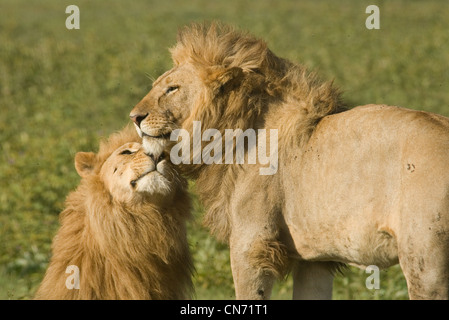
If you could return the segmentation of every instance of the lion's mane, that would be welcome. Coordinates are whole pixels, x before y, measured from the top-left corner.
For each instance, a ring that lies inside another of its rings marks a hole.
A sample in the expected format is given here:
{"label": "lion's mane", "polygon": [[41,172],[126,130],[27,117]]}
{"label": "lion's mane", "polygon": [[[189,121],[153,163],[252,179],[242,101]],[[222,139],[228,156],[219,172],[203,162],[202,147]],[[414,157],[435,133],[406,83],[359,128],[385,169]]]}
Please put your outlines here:
{"label": "lion's mane", "polygon": [[[113,135],[101,144],[100,149],[96,156],[95,174],[83,178],[78,188],[67,196],[65,208],[60,215],[60,228],[53,241],[52,247],[53,255],[44,279],[36,295],[35,299],[181,299],[190,297],[192,290],[191,274],[193,267],[187,242],[181,241],[185,234],[185,221],[189,216],[190,201],[185,190],[179,189],[174,197],[175,201],[169,208],[162,208],[150,202],[137,201],[128,205],[123,205],[113,201],[111,195],[106,189],[98,175],[102,165],[114,150],[125,143],[133,141],[141,142],[133,128],[129,127],[121,132]],[[66,268],[70,265],[76,265],[80,271],[80,289],[67,289],[66,284],[67,275]]]}
{"label": "lion's mane", "polygon": [[[218,68],[231,69],[236,67],[242,70],[244,75],[233,84],[237,87],[228,95],[215,91],[198,103],[191,117],[196,120],[208,120],[203,125],[215,128],[247,128],[270,127],[277,128],[283,131],[279,136],[291,142],[300,142],[293,139],[307,140],[319,120],[325,116],[346,110],[339,91],[332,82],[322,81],[317,74],[309,71],[303,66],[295,64],[285,59],[278,57],[270,50],[265,42],[249,34],[218,23],[209,24],[193,24],[180,30],[177,43],[171,50],[172,58],[176,66],[189,61],[202,69],[205,82],[210,84],[214,77],[213,72]],[[260,122],[260,117],[267,119],[273,109],[277,111],[281,110],[282,114],[275,115],[281,122],[267,123]],[[283,119],[290,119],[286,123]]]}

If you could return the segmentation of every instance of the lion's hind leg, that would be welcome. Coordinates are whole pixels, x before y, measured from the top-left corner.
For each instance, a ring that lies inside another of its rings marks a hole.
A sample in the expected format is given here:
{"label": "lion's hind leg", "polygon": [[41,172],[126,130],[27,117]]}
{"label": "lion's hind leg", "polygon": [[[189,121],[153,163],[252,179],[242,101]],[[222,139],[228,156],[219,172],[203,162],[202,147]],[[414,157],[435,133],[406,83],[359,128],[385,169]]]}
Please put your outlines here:
{"label": "lion's hind leg", "polygon": [[448,250],[449,244],[449,232],[440,233],[437,232],[427,235],[427,239],[417,239],[410,237],[406,240],[399,243],[399,261],[407,282],[408,290],[410,299],[449,299],[449,254]]}

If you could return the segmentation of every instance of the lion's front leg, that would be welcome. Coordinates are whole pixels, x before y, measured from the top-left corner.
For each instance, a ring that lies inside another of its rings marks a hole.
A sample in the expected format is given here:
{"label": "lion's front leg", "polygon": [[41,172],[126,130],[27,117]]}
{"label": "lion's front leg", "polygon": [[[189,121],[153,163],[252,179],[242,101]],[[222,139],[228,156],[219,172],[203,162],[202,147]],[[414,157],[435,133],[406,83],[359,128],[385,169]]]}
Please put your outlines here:
{"label": "lion's front leg", "polygon": [[235,289],[236,299],[241,300],[259,300],[270,299],[272,289],[275,277],[273,273],[267,272],[258,266],[251,262],[250,255],[247,249],[240,247],[241,244],[235,243],[230,247],[231,267]]}
{"label": "lion's front leg", "polygon": [[284,245],[275,239],[267,239],[263,237],[256,237],[248,241],[248,238],[237,237],[233,238],[231,235],[230,249],[231,261],[231,265],[235,288],[236,295],[236,299],[248,299],[253,300],[270,299],[273,283],[276,278],[283,278],[289,267],[289,261],[286,249]]}

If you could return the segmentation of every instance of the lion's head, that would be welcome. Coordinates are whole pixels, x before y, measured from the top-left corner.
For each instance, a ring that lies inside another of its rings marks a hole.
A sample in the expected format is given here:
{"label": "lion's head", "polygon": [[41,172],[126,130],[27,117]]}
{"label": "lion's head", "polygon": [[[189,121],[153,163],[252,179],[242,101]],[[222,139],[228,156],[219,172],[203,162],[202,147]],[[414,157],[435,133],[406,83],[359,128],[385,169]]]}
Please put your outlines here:
{"label": "lion's head", "polygon": [[[190,204],[185,179],[179,176],[167,159],[143,149],[138,135],[132,125],[103,141],[98,152],[78,152],[75,158],[75,168],[82,178],[77,189],[69,194],[66,200],[66,207],[60,215],[61,227],[53,241],[52,249],[53,255],[44,279],[36,295],[37,299],[182,299],[190,296],[192,289],[191,273],[193,268],[186,235],[186,221],[190,216]],[[66,269],[69,265],[79,268],[79,289],[68,289]]]}
{"label": "lion's head", "polygon": [[[75,166],[81,177],[87,178],[91,175],[96,175],[96,178],[100,180],[114,199],[123,203],[140,203],[144,201],[171,200],[177,188],[185,184],[184,180],[180,177],[166,158],[163,152],[156,155],[151,150],[144,150],[139,138],[130,127],[122,132],[110,138],[107,143],[103,143],[98,154],[91,152],[77,152],[75,159]],[[130,141],[121,145],[124,141]]]}

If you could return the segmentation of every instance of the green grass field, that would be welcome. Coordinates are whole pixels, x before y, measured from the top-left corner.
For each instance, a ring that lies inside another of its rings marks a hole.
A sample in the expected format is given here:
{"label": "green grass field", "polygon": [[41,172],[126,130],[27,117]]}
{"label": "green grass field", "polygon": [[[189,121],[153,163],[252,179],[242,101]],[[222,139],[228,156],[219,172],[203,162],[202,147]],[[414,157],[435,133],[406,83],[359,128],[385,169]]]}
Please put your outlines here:
{"label": "green grass field", "polygon": [[[436,112],[449,116],[449,4],[446,0],[410,1],[290,1],[246,0],[212,1],[208,0],[134,1],[47,1],[1,0],[0,8],[0,299],[30,299],[41,280],[49,259],[51,240],[58,228],[58,214],[63,207],[65,196],[80,182],[72,163],[76,152],[96,150],[100,138],[120,129],[127,123],[130,110],[149,90],[152,80],[172,66],[167,48],[174,45],[178,28],[192,21],[220,20],[247,30],[266,40],[275,53],[319,72],[323,77],[334,80],[344,91],[344,96],[350,105],[382,103]],[[202,206],[195,200],[195,218],[189,225],[189,237],[197,271],[195,279],[196,299],[226,299],[234,297],[228,250],[226,246],[215,241],[201,225]],[[368,273],[351,267],[334,281],[334,299],[408,299],[405,281],[398,266],[380,272],[380,290],[368,290],[364,284]],[[380,30],[367,30],[365,7],[376,3],[380,8]],[[65,7],[75,3],[80,9],[80,30],[67,30]],[[291,295],[291,279],[276,284],[273,299],[289,299]]]}

